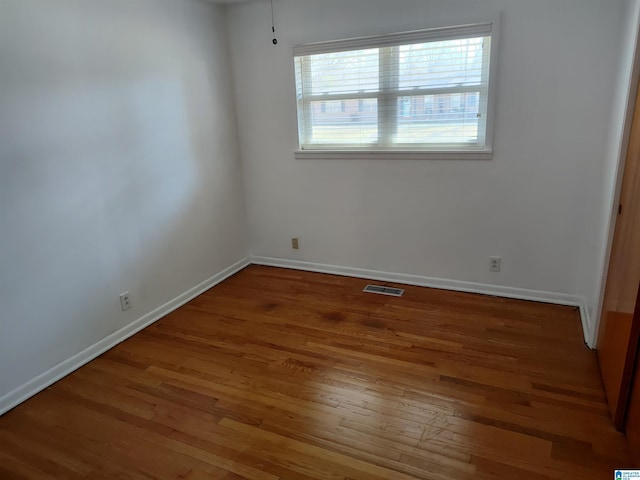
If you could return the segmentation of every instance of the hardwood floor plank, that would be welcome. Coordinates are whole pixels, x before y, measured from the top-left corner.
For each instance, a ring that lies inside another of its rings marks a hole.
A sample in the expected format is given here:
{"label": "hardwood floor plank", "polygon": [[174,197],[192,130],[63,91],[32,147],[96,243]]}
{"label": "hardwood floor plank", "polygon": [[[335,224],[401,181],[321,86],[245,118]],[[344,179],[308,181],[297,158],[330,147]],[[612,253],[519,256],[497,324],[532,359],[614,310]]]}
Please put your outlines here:
{"label": "hardwood floor plank", "polygon": [[0,478],[243,480],[472,480],[610,479],[614,468],[630,467],[626,440],[610,423],[595,354],[584,347],[579,317],[576,308],[407,286],[404,297],[394,298],[362,293],[368,280],[257,266],[249,267],[127,340],[0,418]]}

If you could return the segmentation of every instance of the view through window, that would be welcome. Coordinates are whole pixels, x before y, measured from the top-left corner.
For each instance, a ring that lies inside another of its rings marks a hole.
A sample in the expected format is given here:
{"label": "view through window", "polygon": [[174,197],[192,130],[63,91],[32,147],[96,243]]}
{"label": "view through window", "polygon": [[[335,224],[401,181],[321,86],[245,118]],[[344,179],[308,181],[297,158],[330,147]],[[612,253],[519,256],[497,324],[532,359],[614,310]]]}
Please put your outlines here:
{"label": "view through window", "polygon": [[[457,27],[347,41],[296,47],[295,64],[300,146],[301,150],[352,150],[483,151],[487,149],[487,131],[491,45],[491,23],[467,27]],[[356,45],[368,47],[367,42],[374,48],[349,48]]]}

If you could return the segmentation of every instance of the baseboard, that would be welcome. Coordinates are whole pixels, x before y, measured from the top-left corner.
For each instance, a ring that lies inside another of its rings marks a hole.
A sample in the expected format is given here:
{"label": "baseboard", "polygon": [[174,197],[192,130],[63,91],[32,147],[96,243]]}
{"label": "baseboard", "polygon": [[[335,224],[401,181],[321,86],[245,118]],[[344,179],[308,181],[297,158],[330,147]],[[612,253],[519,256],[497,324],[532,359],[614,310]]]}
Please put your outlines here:
{"label": "baseboard", "polygon": [[0,398],[0,416],[49,386],[135,334],[246,267],[253,264],[324,273],[411,285],[525,300],[579,307],[585,341],[590,348],[593,344],[591,319],[584,298],[573,295],[454,280],[349,267],[345,267],[269,257],[254,256],[250,258],[244,258],[154,310],[52,368]]}
{"label": "baseboard", "polygon": [[596,334],[594,322],[594,319],[591,315],[585,299],[584,297],[580,297],[581,302],[580,303],[579,308],[583,331],[584,336],[586,345],[591,349],[595,349],[596,343]]}
{"label": "baseboard", "polygon": [[590,348],[592,341],[590,319],[584,298],[576,295],[542,291],[471,282],[451,280],[415,275],[388,272],[358,268],[321,264],[295,260],[257,256],[251,256],[251,263],[261,265],[324,273],[411,285],[463,292],[475,293],[500,297],[563,305],[574,306],[579,308],[585,341]]}
{"label": "baseboard", "polygon": [[0,415],[3,414],[95,358],[188,302],[199,295],[233,275],[247,266],[251,263],[248,257],[239,261],[154,310],[78,353],[0,398]]}

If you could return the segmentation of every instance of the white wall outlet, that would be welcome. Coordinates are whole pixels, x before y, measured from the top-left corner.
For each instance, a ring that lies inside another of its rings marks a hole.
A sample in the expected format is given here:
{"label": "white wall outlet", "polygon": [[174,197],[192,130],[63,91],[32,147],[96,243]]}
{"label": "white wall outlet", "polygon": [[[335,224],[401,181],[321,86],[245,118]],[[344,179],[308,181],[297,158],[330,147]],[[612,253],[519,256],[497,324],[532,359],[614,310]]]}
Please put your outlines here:
{"label": "white wall outlet", "polygon": [[501,257],[490,257],[490,271],[495,272],[500,272],[501,270]]}
{"label": "white wall outlet", "polygon": [[120,300],[122,311],[125,311],[131,308],[132,308],[130,293],[129,291],[125,292],[120,295]]}
{"label": "white wall outlet", "polygon": [[292,238],[292,249],[298,250],[299,248],[299,239],[297,238]]}

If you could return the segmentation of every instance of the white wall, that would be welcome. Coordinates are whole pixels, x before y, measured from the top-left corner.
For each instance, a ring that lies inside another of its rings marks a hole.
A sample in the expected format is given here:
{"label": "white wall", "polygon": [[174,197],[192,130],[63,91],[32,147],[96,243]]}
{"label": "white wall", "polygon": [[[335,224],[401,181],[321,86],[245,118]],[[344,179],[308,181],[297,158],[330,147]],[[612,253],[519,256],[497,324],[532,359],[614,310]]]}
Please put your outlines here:
{"label": "white wall", "polygon": [[[230,79],[224,9],[204,2],[164,0],[0,0],[0,398],[38,375],[186,291],[247,255],[242,179],[238,158],[236,124]],[[130,289],[134,308],[121,313],[118,294]]]}
{"label": "white wall", "polygon": [[609,132],[607,153],[600,172],[596,180],[598,189],[602,192],[595,206],[594,231],[598,235],[593,239],[596,243],[596,255],[590,260],[596,263],[594,268],[597,273],[593,278],[590,305],[594,306],[594,324],[591,341],[592,345],[596,345],[599,323],[599,316],[603,298],[609,257],[616,219],[625,160],[636,97],[639,65],[635,64],[640,20],[640,0],[628,0],[625,12],[625,20],[621,32],[617,77],[614,87],[615,96],[612,103],[612,113]]}
{"label": "white wall", "polygon": [[[592,206],[603,185],[595,185],[607,153],[607,139],[625,4],[624,0],[537,0],[275,0],[279,46],[271,46],[268,3],[237,5],[229,9],[229,32],[238,109],[241,153],[243,162],[252,254],[561,293],[592,299],[594,284],[583,279],[596,277],[594,262],[596,241],[584,237],[595,236]],[[295,160],[296,118],[291,48],[292,44],[386,33],[486,20],[502,12],[494,159],[490,161],[393,161]],[[489,273],[488,256],[502,256],[502,273]],[[291,236],[300,236],[301,251],[295,254],[288,245]]]}
{"label": "white wall", "polygon": [[[242,174],[239,164],[233,90],[236,94],[252,254],[572,294],[585,297],[592,310],[597,300],[620,147],[634,33],[640,0],[593,1],[459,0],[275,0],[279,47],[271,46],[268,4],[263,2],[229,7],[229,46],[224,12],[221,7],[188,0],[0,0],[0,402],[22,385],[228,267],[247,254]],[[493,161],[295,161],[296,129],[291,44],[484,20],[503,13],[498,88],[495,157]],[[487,272],[488,255],[502,255],[503,271],[497,275]],[[117,295],[130,289],[134,308],[122,314]],[[290,251],[289,237],[300,236],[302,250]],[[229,80],[228,48],[232,54],[235,88]]]}

